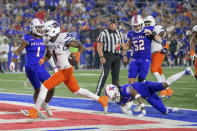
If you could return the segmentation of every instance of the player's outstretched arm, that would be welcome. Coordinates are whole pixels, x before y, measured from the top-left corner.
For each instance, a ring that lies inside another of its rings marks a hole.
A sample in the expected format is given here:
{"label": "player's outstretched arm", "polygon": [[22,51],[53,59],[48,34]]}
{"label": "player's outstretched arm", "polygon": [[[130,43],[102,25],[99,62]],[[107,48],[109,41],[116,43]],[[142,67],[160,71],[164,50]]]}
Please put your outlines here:
{"label": "player's outstretched arm", "polygon": [[51,58],[48,60],[48,62],[50,65],[54,73],[58,72],[58,69],[57,68],[53,57],[49,57]]}
{"label": "player's outstretched arm", "polygon": [[41,65],[46,61],[48,61],[51,57],[50,51],[49,51],[47,47],[45,51],[44,57],[39,60],[39,65]]}
{"label": "player's outstretched arm", "polygon": [[131,90],[131,96],[132,96],[136,99],[137,99],[138,102],[140,107],[141,107],[141,109],[142,113],[136,117],[141,117],[146,115],[145,105],[142,97],[134,88],[130,86]]}
{"label": "player's outstretched arm", "polygon": [[122,105],[121,104],[121,109],[123,113],[129,115],[133,115],[131,108],[132,104],[133,106],[133,101],[128,102],[126,104]]}
{"label": "player's outstretched arm", "polygon": [[18,56],[22,51],[28,44],[28,42],[22,41],[22,42],[18,48],[14,53],[12,58],[12,62],[16,62]]}
{"label": "player's outstretched arm", "polygon": [[22,41],[22,42],[18,48],[14,53],[12,57],[11,63],[10,66],[10,70],[14,70],[15,66],[15,64],[19,55],[22,51],[28,44],[28,42],[24,41]]}

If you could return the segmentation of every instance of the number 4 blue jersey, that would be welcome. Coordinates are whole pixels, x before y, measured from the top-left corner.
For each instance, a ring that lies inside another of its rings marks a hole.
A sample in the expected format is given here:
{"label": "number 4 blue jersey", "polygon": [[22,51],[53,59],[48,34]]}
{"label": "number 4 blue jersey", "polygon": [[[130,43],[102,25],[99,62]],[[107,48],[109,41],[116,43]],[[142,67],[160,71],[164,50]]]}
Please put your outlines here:
{"label": "number 4 blue jersey", "polygon": [[145,29],[147,29],[153,31],[154,29],[154,27],[152,26],[147,26],[149,27],[144,27],[144,28],[141,32],[137,33],[132,30],[127,33],[127,39],[128,37],[131,41],[131,44],[133,48],[133,58],[146,58],[151,59],[151,45],[152,39],[144,33]]}
{"label": "number 4 blue jersey", "polygon": [[39,60],[43,57],[45,52],[45,48],[46,48],[43,41],[43,38],[39,38],[39,39],[35,37],[30,34],[26,34],[22,37],[22,41],[28,42],[28,45],[26,47],[26,66],[30,66],[39,65]]}

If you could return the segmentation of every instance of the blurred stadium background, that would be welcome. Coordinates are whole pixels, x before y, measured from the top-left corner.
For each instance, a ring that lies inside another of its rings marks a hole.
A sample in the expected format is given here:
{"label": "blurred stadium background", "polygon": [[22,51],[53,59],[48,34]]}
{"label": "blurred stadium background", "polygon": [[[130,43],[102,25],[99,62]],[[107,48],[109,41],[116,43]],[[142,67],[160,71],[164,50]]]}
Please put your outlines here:
{"label": "blurred stadium background", "polygon": [[[22,35],[29,31],[29,25],[31,20],[36,17],[43,19],[44,21],[52,19],[58,21],[61,25],[61,32],[69,32],[85,45],[89,38],[92,45],[92,55],[93,59],[91,63],[87,63],[86,58],[86,52],[81,54],[80,63],[76,68],[75,75],[80,85],[81,86],[95,92],[101,69],[96,57],[96,49],[94,48],[96,44],[96,39],[100,32],[106,27],[109,16],[115,16],[118,21],[119,27],[122,33],[126,35],[127,31],[131,29],[130,22],[131,18],[136,14],[139,14],[143,16],[152,15],[156,19],[157,23],[165,26],[168,32],[172,37],[168,39],[171,44],[163,64],[164,68],[164,73],[167,77],[179,71],[183,70],[185,66],[192,66],[193,64],[189,57],[189,43],[191,35],[191,29],[197,22],[197,0],[1,0],[0,3],[1,6],[0,11],[0,49],[1,55],[8,55],[4,58],[0,57],[3,70],[0,74],[0,92],[31,94],[33,93],[33,89],[29,84],[26,88],[23,83],[26,81],[25,75],[23,71],[25,60],[24,56],[25,52],[22,52],[16,72],[23,72],[19,73],[10,72],[8,68],[11,60],[12,54],[15,48],[20,43]],[[195,97],[197,90],[195,85],[196,80],[189,77],[183,77],[181,80],[172,85],[172,89],[174,89],[174,94],[170,100],[164,99],[165,106],[175,106],[184,108],[197,109],[195,105],[196,101]],[[55,96],[70,97],[76,97],[69,92],[63,85],[59,85],[56,89]],[[127,83],[127,67],[122,63],[120,78],[121,84]],[[3,48],[6,44],[9,46],[9,50],[3,53]],[[147,80],[154,80],[153,76],[149,73]],[[110,74],[107,83],[110,83],[111,79]],[[128,51],[128,58],[132,53]],[[49,68],[47,62],[45,67]]]}
{"label": "blurred stadium background", "polygon": [[[4,47],[9,45],[9,48],[1,54],[5,54],[1,60],[4,72],[9,72],[9,66],[12,54],[21,40],[22,35],[29,31],[29,25],[31,20],[36,17],[43,19],[44,21],[52,19],[58,21],[61,25],[61,31],[64,32],[66,31],[70,33],[85,45],[89,39],[93,47],[92,50],[92,61],[88,63],[86,59],[87,52],[84,52],[81,56],[78,68],[82,67],[87,68],[100,68],[97,53],[95,47],[96,43],[96,39],[99,34],[107,25],[108,18],[113,15],[117,18],[120,30],[126,36],[127,31],[131,29],[130,24],[131,17],[138,13],[143,16],[152,15],[156,20],[158,24],[164,25],[171,36],[168,40],[171,44],[163,64],[165,66],[181,66],[192,65],[192,64],[189,58],[189,42],[191,35],[191,29],[197,22],[197,0],[1,0],[0,3],[1,7],[0,12],[0,52],[3,52]],[[16,71],[22,71],[24,66],[25,60],[24,56],[25,50],[21,55],[19,62],[19,65],[16,69]],[[128,51],[128,56],[130,56],[132,52]]]}

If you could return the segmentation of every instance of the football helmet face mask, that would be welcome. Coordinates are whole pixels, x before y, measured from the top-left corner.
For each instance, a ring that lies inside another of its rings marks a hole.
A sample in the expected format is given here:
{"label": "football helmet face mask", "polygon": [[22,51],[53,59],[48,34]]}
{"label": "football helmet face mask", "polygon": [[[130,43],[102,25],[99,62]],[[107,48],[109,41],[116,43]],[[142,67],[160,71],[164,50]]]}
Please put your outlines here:
{"label": "football helmet face mask", "polygon": [[43,31],[44,23],[42,19],[36,18],[32,20],[30,24],[30,30],[32,33],[41,37],[43,36]]}
{"label": "football helmet face mask", "polygon": [[153,16],[149,15],[150,16],[146,16],[144,19],[145,26],[155,26],[156,25],[155,18],[154,20]]}
{"label": "football helmet face mask", "polygon": [[47,21],[45,24],[44,29],[44,34],[46,38],[50,40],[50,39],[60,33],[60,25],[58,24],[59,23],[53,20],[49,20],[51,21]]}
{"label": "football helmet face mask", "polygon": [[110,84],[106,86],[105,89],[105,96],[106,94],[109,98],[109,101],[117,103],[120,102],[120,93],[118,87],[117,87],[114,85],[112,84]]}
{"label": "football helmet face mask", "polygon": [[134,31],[134,32],[138,33],[142,31],[144,28],[144,22],[143,17],[139,15],[136,15],[132,17],[131,24],[132,28]]}

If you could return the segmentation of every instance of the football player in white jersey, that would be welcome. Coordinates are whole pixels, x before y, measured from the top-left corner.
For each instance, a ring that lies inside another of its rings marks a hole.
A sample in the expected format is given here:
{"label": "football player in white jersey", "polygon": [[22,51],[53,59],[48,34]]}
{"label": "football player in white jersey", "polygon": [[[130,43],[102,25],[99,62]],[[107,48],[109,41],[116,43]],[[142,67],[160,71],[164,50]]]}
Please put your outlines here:
{"label": "football player in white jersey", "polygon": [[[151,44],[152,61],[151,62],[151,71],[154,76],[158,82],[164,82],[166,80],[164,75],[163,72],[162,67],[162,63],[165,57],[165,54],[168,48],[169,48],[169,44],[167,42],[166,45],[164,47],[159,43],[153,40]],[[160,37],[165,38],[167,35],[164,27],[160,25],[157,25],[154,18],[151,16],[147,16],[144,18],[145,26],[154,26],[156,34],[162,36]],[[162,98],[167,96],[169,98],[173,93],[172,89],[170,89],[169,87],[165,90],[161,91],[160,97],[162,97]]]}
{"label": "football player in white jersey", "polygon": [[29,115],[29,117],[33,118],[37,118],[40,111],[41,104],[42,104],[46,96],[47,91],[53,88],[63,82],[69,89],[72,93],[96,100],[103,106],[105,113],[107,112],[108,102],[108,96],[98,96],[86,89],[80,88],[74,76],[73,75],[73,64],[75,64],[75,58],[70,52],[70,48],[73,47],[78,48],[80,52],[83,52],[84,48],[82,44],[74,39],[69,33],[60,33],[60,26],[56,21],[52,20],[45,22],[45,37],[46,35],[45,41],[46,47],[47,45],[48,50],[45,56],[41,59],[40,60],[40,64],[42,64],[52,56],[56,62],[56,65],[58,69],[58,71],[42,84],[38,98],[36,102],[35,107],[28,111]]}
{"label": "football player in white jersey", "polygon": [[192,62],[195,60],[195,76],[197,80],[197,59],[195,51],[195,46],[197,46],[196,44],[197,42],[197,25],[195,25],[192,29],[192,37],[190,43],[190,47],[191,49],[190,54]]}

